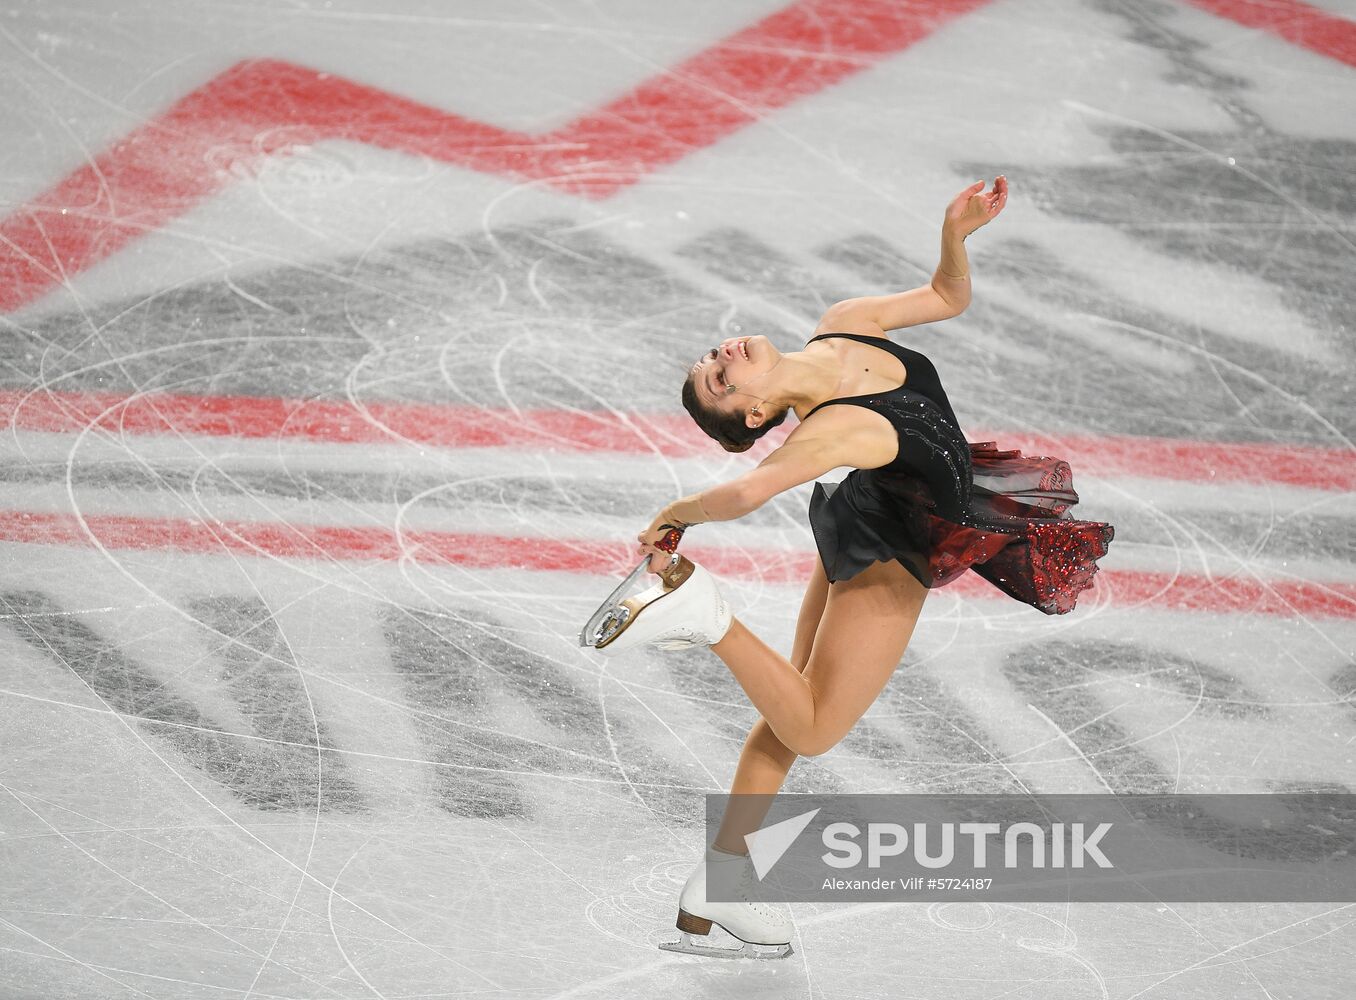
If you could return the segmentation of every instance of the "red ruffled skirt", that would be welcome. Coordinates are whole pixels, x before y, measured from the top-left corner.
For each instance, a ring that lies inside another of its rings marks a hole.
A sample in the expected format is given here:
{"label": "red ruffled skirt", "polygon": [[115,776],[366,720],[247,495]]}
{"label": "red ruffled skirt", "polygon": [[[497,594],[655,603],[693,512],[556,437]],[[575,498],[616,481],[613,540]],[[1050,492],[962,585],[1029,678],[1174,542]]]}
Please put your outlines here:
{"label": "red ruffled skirt", "polygon": [[1112,524],[1078,520],[1068,511],[1078,502],[1068,463],[1058,458],[1023,456],[1019,450],[999,451],[994,442],[969,443],[973,474],[970,492],[942,518],[926,483],[908,473],[854,470],[839,484],[816,483],[810,504],[810,524],[829,581],[847,580],[875,561],[897,560],[928,588],[942,587],[970,569],[1008,595],[1047,614],[1062,614],[1074,609],[1078,595],[1090,585],[1115,533]]}

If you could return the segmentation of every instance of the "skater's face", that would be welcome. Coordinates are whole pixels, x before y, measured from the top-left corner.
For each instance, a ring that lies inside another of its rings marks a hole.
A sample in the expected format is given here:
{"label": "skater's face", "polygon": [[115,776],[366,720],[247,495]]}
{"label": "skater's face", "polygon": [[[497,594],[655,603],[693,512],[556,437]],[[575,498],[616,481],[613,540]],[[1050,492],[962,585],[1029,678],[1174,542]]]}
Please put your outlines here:
{"label": "skater's face", "polygon": [[[682,388],[683,405],[699,428],[728,452],[747,451],[760,436],[783,422],[788,408],[772,406],[767,399],[776,389],[773,370],[783,358],[779,351],[765,336],[758,335],[744,338],[730,338],[708,351],[693,364]],[[762,407],[760,412],[753,412],[754,407]]]}
{"label": "skater's face", "polygon": [[[746,406],[758,401],[757,395],[749,398],[739,390],[748,382],[770,369],[773,359],[767,356],[776,352],[765,336],[755,335],[724,340],[701,357],[692,367],[693,385],[698,401],[706,408],[725,413],[741,412]],[[730,390],[731,385],[737,387],[735,392]]]}

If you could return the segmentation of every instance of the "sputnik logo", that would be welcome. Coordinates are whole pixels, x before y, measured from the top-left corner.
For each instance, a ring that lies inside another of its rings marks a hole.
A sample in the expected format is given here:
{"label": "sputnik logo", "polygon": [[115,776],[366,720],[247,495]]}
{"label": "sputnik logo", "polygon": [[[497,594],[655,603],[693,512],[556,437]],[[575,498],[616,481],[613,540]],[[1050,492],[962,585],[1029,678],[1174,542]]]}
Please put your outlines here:
{"label": "sputnik logo", "polygon": [[817,808],[810,811],[761,829],[744,837],[756,875],[761,882],[814,818],[821,810]]}

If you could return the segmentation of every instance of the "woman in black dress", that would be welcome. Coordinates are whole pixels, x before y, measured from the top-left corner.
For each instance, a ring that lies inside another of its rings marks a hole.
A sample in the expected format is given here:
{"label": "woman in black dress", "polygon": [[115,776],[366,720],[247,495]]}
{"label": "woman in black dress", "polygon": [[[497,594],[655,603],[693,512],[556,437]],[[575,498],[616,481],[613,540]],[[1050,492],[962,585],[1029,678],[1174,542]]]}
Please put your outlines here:
{"label": "woman in black dress", "polygon": [[[628,643],[707,645],[724,661],[762,716],[747,738],[730,793],[775,794],[797,756],[822,754],[841,740],[874,701],[903,656],[927,594],[971,568],[1005,593],[1048,614],[1067,613],[1090,581],[1114,534],[1109,524],[1074,520],[1067,511],[1076,501],[1067,463],[966,441],[930,360],[887,339],[886,331],[952,318],[968,307],[972,290],[964,239],[1002,212],[1009,193],[1002,175],[987,192],[982,181],[961,192],[946,209],[938,268],[929,284],[896,294],[845,300],[830,307],[802,351],[782,353],[764,336],[728,339],[695,362],[683,387],[683,403],[700,427],[728,451],[743,451],[794,410],[800,422],[782,445],[750,472],[669,504],[637,538],[656,574],[671,556],[655,546],[671,528],[742,517],[778,494],[840,467],[854,469],[840,485],[815,484],[809,515],[820,558],[804,595],[789,660],[733,618],[705,571],[660,600],[673,606],[652,618]],[[790,921],[761,904],[707,904],[702,888],[709,863],[747,864],[743,837],[762,821],[755,805],[752,812],[731,807],[719,834],[680,900],[680,928],[704,934],[713,920],[746,942],[775,945],[789,939]]]}

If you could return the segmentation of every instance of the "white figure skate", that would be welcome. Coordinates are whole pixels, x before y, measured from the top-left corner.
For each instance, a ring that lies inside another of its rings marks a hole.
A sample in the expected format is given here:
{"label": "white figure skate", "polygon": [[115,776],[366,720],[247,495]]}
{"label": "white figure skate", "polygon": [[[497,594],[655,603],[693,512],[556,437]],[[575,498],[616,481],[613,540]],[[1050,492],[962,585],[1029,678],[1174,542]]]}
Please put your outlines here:
{"label": "white figure skate", "polygon": [[[729,855],[710,849],[687,881],[680,895],[679,912],[676,925],[681,933],[678,940],[659,943],[660,949],[709,957],[769,959],[784,958],[794,953],[790,943],[793,931],[792,921],[783,908],[745,898],[732,902],[707,901],[706,894],[708,874],[713,874],[725,884],[736,886],[736,894],[747,898],[756,878],[751,860],[746,855]],[[708,937],[713,925],[717,925],[740,942],[739,947],[726,947],[693,939]]]}
{"label": "white figure skate", "polygon": [[616,601],[617,596],[646,569],[644,562],[591,618],[580,638],[581,645],[592,646],[604,655],[615,656],[646,643],[651,643],[666,651],[713,644],[723,638],[732,621],[731,611],[710,573],[675,552],[655,583],[641,593]]}

